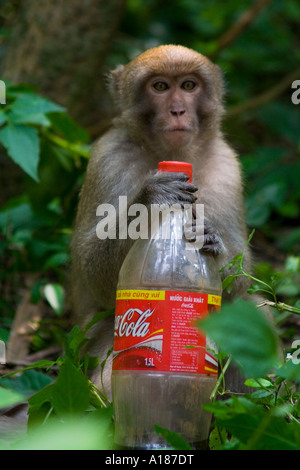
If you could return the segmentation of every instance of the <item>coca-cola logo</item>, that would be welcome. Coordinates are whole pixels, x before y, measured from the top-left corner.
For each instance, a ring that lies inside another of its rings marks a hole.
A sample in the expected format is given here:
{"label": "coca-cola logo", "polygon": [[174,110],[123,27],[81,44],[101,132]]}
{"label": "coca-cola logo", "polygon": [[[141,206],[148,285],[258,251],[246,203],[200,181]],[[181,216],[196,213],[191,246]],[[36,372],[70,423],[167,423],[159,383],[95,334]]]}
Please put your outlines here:
{"label": "coca-cola logo", "polygon": [[[129,337],[127,336],[138,337],[145,337],[149,331],[149,327],[150,323],[146,321],[153,313],[155,309],[147,309],[144,311],[140,309],[136,308],[130,308],[122,315],[115,317],[115,336],[124,337],[122,336]],[[137,316],[137,319],[134,318]]]}

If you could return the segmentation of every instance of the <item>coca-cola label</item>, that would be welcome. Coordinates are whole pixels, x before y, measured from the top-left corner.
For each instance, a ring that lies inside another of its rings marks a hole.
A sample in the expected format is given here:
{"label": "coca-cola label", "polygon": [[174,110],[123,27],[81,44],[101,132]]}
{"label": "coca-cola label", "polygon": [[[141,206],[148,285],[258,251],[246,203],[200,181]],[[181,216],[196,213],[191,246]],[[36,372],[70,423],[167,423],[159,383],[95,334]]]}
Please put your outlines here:
{"label": "coca-cola label", "polygon": [[147,370],[197,373],[217,375],[218,369],[218,362],[211,351],[216,351],[216,347],[199,329],[196,325],[198,320],[206,316],[209,312],[219,310],[221,305],[221,297],[217,295],[177,291],[135,290],[117,290],[114,336],[113,370]]}

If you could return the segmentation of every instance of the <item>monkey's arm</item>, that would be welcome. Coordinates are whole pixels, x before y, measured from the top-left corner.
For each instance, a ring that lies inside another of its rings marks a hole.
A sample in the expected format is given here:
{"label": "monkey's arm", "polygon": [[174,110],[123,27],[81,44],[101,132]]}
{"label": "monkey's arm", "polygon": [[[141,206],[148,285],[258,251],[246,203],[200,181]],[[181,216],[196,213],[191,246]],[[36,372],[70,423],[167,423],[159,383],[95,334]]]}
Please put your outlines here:
{"label": "monkey's arm", "polygon": [[86,317],[100,310],[114,306],[115,298],[115,288],[121,264],[132,243],[131,239],[99,239],[96,231],[100,218],[97,214],[97,209],[100,204],[110,204],[112,209],[107,215],[107,221],[108,227],[113,227],[117,222],[116,218],[119,207],[119,196],[127,196],[130,201],[139,190],[141,175],[147,171],[138,161],[142,161],[134,147],[121,140],[118,135],[112,131],[99,140],[94,146],[87,170],[84,184],[81,191],[71,248],[72,258],[71,285],[73,304],[73,308],[81,315]]}
{"label": "monkey's arm", "polygon": [[[131,204],[140,203],[149,208],[152,203],[160,204],[165,203],[171,204],[179,202],[185,204],[195,202],[196,198],[193,194],[197,189],[194,185],[187,183],[188,175],[177,173],[159,173],[152,168],[155,163],[142,154],[142,150],[126,139],[121,140],[119,134],[114,131],[102,139],[95,146],[90,160],[81,194],[72,243],[72,297],[74,301],[74,309],[86,316],[89,313],[95,313],[100,309],[112,307],[115,302],[115,293],[119,270],[133,242],[126,234],[128,222],[127,209]],[[99,239],[97,235],[97,226],[100,219],[97,215],[97,207],[101,204],[110,204],[112,209],[106,218],[106,222],[112,229],[113,238]],[[119,203],[119,196],[127,196],[127,204],[122,209]],[[119,230],[121,221],[123,222],[123,229],[124,238],[120,238]]]}

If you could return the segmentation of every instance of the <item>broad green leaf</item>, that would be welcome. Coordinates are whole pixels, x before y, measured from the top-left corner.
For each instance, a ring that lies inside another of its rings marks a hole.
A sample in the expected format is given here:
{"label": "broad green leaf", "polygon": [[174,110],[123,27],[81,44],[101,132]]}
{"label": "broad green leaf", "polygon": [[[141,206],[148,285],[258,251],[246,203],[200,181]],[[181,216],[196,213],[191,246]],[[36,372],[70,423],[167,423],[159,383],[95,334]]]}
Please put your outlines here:
{"label": "broad green leaf", "polygon": [[169,445],[171,445],[173,449],[178,450],[192,450],[192,448],[179,434],[175,432],[162,427],[155,424],[154,427],[155,431],[163,437]]}
{"label": "broad green leaf", "polygon": [[64,422],[54,420],[47,422],[41,426],[33,425],[28,436],[16,442],[10,446],[10,449],[17,450],[105,450],[113,448],[113,444],[111,427],[112,417],[112,407],[106,409],[102,409],[92,413],[88,416],[79,418],[73,417]]}
{"label": "broad green leaf", "polygon": [[242,396],[240,397],[233,396],[225,401],[220,401],[210,402],[203,405],[204,409],[214,414],[215,418],[222,420],[229,419],[238,414],[243,414],[258,415],[260,416],[263,410],[263,406],[254,402],[247,398]]}
{"label": "broad green leaf", "polygon": [[29,406],[28,415],[28,426],[30,430],[37,424],[43,424],[48,415],[49,411],[53,411],[53,407],[51,402],[52,398],[53,391],[56,383],[52,383],[47,385],[43,388],[30,397],[28,401]]}
{"label": "broad green leaf", "polygon": [[12,122],[18,124],[35,124],[42,125],[47,127],[50,126],[50,121],[46,115],[47,113],[56,112],[62,112],[66,110],[64,108],[49,100],[37,95],[30,93],[25,93],[20,96],[12,103],[10,112],[9,113],[9,117]]}
{"label": "broad green leaf", "polygon": [[261,388],[272,387],[273,385],[271,381],[263,378],[258,378],[260,379],[248,379],[245,381],[245,385],[254,388]]}
{"label": "broad green leaf", "polygon": [[1,385],[6,388],[27,396],[29,396],[46,386],[53,382],[53,379],[44,373],[33,369],[34,370],[29,370],[13,378],[1,378]]}
{"label": "broad green leaf", "polygon": [[221,428],[215,427],[214,428],[210,434],[209,439],[209,446],[210,450],[218,450],[223,444],[226,440],[228,436],[228,434],[226,430]]}
{"label": "broad green leaf", "polygon": [[57,380],[53,385],[51,401],[57,414],[63,416],[73,414],[81,414],[86,410],[89,404],[90,396],[88,380],[80,370],[74,366],[72,362],[67,358],[66,358],[63,365],[61,366]]}
{"label": "broad green leaf", "polygon": [[217,422],[219,426],[227,429],[233,436],[237,438],[247,446],[245,447],[255,450],[300,450],[300,427],[298,423],[287,423],[284,419],[270,416],[266,414],[259,416],[247,414],[239,414],[230,419],[218,421]]}
{"label": "broad green leaf", "polygon": [[239,364],[243,369],[245,374],[255,378],[265,375],[272,368],[278,363],[277,350],[277,337],[271,325],[262,313],[250,302],[240,300],[232,304],[227,304],[222,307],[221,312],[210,316],[199,322],[199,327],[205,330],[210,337],[215,340],[221,350],[232,356],[233,360]]}
{"label": "broad green leaf", "polygon": [[5,408],[16,404],[24,401],[25,399],[24,395],[17,392],[16,391],[7,389],[0,387],[0,408]]}
{"label": "broad green leaf", "polygon": [[274,389],[264,390],[265,389],[260,389],[253,392],[251,393],[251,397],[256,400],[265,398],[275,394],[275,393]]}
{"label": "broad green leaf", "polygon": [[47,402],[51,403],[52,392],[54,387],[54,383],[53,383],[46,386],[36,393],[30,397],[28,401],[29,405],[29,417],[31,413],[35,412],[41,408],[43,404]]}
{"label": "broad green leaf", "polygon": [[80,345],[84,339],[84,333],[79,326],[75,325],[70,332],[68,336],[68,343],[71,349],[75,351]]}
{"label": "broad green leaf", "polygon": [[234,281],[235,280],[237,276],[235,275],[229,275],[223,280],[222,285],[223,290],[227,290],[229,294],[230,293],[232,289]]}
{"label": "broad green leaf", "polygon": [[37,129],[20,124],[16,125],[9,124],[0,130],[0,141],[6,149],[9,155],[13,160],[16,163],[30,176],[36,181],[38,182],[38,173],[37,173],[39,158],[39,139]]}

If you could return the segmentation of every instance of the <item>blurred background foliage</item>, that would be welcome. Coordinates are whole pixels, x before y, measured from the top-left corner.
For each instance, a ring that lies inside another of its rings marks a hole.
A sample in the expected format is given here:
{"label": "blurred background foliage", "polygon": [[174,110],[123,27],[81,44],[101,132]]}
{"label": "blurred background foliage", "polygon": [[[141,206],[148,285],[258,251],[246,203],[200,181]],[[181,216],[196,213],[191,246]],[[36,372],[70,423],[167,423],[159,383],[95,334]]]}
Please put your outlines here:
{"label": "blurred background foliage", "polygon": [[[182,44],[207,55],[223,68],[226,85],[226,104],[228,113],[224,120],[224,133],[239,155],[245,180],[245,207],[249,229],[257,229],[252,242],[256,263],[256,271],[262,279],[276,278],[278,297],[296,306],[300,298],[300,183],[300,107],[291,102],[292,82],[300,78],[300,3],[296,0],[221,1],[212,0],[122,0],[81,2],[77,0],[40,2],[35,0],[0,0],[0,78],[6,82],[6,104],[1,104],[0,111],[0,338],[7,343],[10,363],[31,363],[39,351],[54,353],[49,347],[54,343],[61,344],[68,308],[65,292],[68,281],[69,245],[78,197],[92,142],[108,128],[113,112],[113,107],[105,86],[105,76],[108,71],[148,48],[167,43]],[[21,322],[29,322],[28,337],[23,349],[11,342],[10,331],[16,328],[16,318]],[[285,335],[294,335],[294,324],[285,326]]]}

